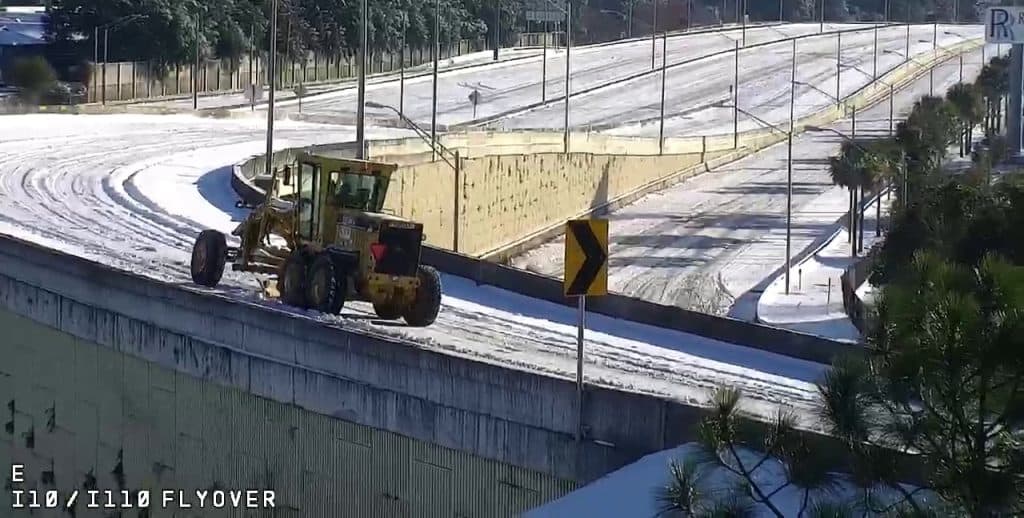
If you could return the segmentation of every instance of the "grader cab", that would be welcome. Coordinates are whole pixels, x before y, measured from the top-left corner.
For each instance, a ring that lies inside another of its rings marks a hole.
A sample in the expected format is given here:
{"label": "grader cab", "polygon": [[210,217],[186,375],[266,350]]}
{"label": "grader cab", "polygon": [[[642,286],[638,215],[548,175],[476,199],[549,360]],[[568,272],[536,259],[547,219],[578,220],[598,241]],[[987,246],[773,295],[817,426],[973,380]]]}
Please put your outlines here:
{"label": "grader cab", "polygon": [[240,239],[240,247],[228,247],[226,235],[214,230],[205,230],[198,237],[192,252],[191,270],[193,282],[212,288],[220,282],[226,263],[231,262],[232,270],[275,275],[277,280],[265,283],[265,292],[289,305],[334,314],[340,313],[346,301],[366,301],[372,304],[377,315],[384,319],[403,318],[410,326],[426,326],[433,323],[439,311],[441,296],[440,279],[436,269],[420,264],[424,225],[384,213],[383,205],[395,165],[301,154],[294,163],[274,175],[264,203],[253,210],[232,234]]}

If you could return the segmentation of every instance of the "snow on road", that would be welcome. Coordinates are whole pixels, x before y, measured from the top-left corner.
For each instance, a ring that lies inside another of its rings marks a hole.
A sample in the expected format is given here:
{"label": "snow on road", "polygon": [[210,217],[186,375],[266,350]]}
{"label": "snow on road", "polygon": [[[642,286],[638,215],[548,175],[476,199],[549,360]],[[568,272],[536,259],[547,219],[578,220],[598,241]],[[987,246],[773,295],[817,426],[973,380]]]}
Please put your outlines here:
{"label": "snow on road", "polygon": [[[781,143],[754,155],[693,178],[642,199],[610,214],[609,287],[612,291],[652,301],[716,313],[726,313],[733,307],[732,317],[753,319],[753,305],[766,280],[784,265],[786,236],[785,225],[787,164],[787,144]],[[831,184],[826,159],[838,150],[840,137],[826,132],[809,132],[796,136],[793,147],[793,218],[791,241],[793,255],[830,235],[845,210],[847,195]],[[558,277],[563,274],[563,241],[558,238],[512,260],[514,266]],[[888,103],[882,103],[858,113],[857,126],[858,135],[888,133]],[[896,116],[909,110],[916,98],[929,92],[930,81],[928,74],[895,95]],[[934,89],[941,94],[958,80],[958,61],[954,59],[936,69]],[[965,56],[964,75],[968,80],[980,71],[981,51]],[[831,127],[850,134],[851,120],[843,120]],[[986,56],[995,56],[995,47],[987,48]]]}
{"label": "snow on road", "polygon": [[[491,66],[487,65],[441,74],[438,83],[438,123],[446,126],[486,118],[541,102],[543,93],[548,98],[563,95],[565,85],[565,52],[548,50],[545,81],[544,59],[540,57]],[[651,69],[651,40],[639,40],[607,46],[593,46],[573,49],[571,54],[572,92],[599,85]],[[742,30],[734,29],[720,32],[674,36],[669,38],[668,62],[674,63],[734,48],[736,39],[741,39]],[[345,118],[355,114],[358,93],[352,88],[304,100],[302,110],[304,114]],[[404,81],[405,115],[419,124],[429,124],[431,120],[432,79],[429,75]],[[818,32],[819,25],[814,23],[748,28],[746,37],[747,45]],[[397,81],[367,86],[367,100],[398,108],[402,89]],[[395,115],[389,110],[367,107],[367,116],[392,119]],[[482,100],[475,111],[467,98],[473,90],[479,91]],[[825,31],[854,28],[852,24],[826,24]],[[279,111],[297,111],[296,103],[283,103]],[[548,127],[554,121],[561,121],[561,117],[554,117],[539,127]],[[661,64],[660,43],[655,62]],[[711,63],[704,73],[719,66]],[[552,108],[557,111],[562,104],[557,102]],[[725,69],[732,73],[731,60]]]}
{"label": "snow on road", "polygon": [[[666,135],[706,135],[731,133],[733,128],[732,102],[728,88],[735,80],[735,54],[731,52],[671,69],[666,72]],[[623,83],[574,98],[570,104],[570,124],[620,135],[658,136],[660,129],[661,74],[652,74],[640,79]],[[788,125],[793,56],[791,43],[786,42],[740,52],[739,107],[770,123],[783,126]],[[798,118],[834,104],[837,91],[836,45],[841,41],[836,34],[797,40],[796,93],[795,113]],[[874,31],[842,34],[841,67],[839,97],[845,97],[871,83],[875,68]],[[910,55],[919,60],[930,58],[933,52],[932,37],[936,35],[938,45],[947,47],[964,41],[964,37],[981,38],[981,27],[914,26],[910,36]],[[879,76],[906,62],[907,35],[905,26],[878,29],[877,72]],[[564,114],[564,103],[559,103],[496,122],[490,126],[503,129],[520,129],[561,127]],[[754,129],[762,124],[741,113],[739,131]]]}
{"label": "snow on road", "polygon": [[[3,117],[0,127],[0,231],[157,279],[189,285],[188,261],[193,239],[204,227],[230,231],[241,216],[228,183],[228,166],[264,149],[262,124],[257,120],[235,119],[219,120],[181,116],[112,115],[94,116],[20,115]],[[721,384],[737,386],[749,394],[753,407],[769,416],[780,403],[809,414],[815,400],[813,381],[823,372],[823,366],[690,335],[591,314],[588,318],[586,369],[588,382],[697,403],[705,400],[708,391]],[[373,320],[366,304],[351,304],[341,319],[310,313],[307,317],[354,330],[368,329],[409,340],[420,346],[497,364],[570,378],[576,372],[575,309],[531,299],[445,275],[443,306],[437,323],[421,330]],[[280,147],[352,140],[353,128],[281,121],[274,142]],[[253,301],[258,287],[252,275],[228,271],[219,292]],[[371,130],[370,137],[386,137],[397,133]],[[265,303],[281,310],[296,312],[275,302]]]}

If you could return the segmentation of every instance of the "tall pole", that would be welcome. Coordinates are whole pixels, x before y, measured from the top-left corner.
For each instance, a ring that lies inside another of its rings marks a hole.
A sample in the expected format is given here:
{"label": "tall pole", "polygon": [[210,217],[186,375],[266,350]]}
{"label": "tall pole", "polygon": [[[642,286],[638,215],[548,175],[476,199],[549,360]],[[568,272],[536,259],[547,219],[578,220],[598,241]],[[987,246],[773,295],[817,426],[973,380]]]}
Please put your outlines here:
{"label": "tall pole", "polygon": [[200,72],[200,51],[199,30],[200,16],[197,16],[195,24],[195,57],[193,79],[193,110],[198,110],[198,79]]}
{"label": "tall pole", "polygon": [[[654,70],[655,68],[656,43],[657,25],[657,8],[658,0],[654,0],[652,3],[653,7],[652,23],[651,56],[651,69]],[[568,14],[567,17],[568,20]]]}
{"label": "tall pole", "polygon": [[500,0],[495,0],[494,30],[495,36],[494,41],[493,60],[496,61],[499,59],[500,35],[500,26],[501,4]]}
{"label": "tall pole", "polygon": [[542,81],[541,86],[542,102],[546,102],[546,77],[547,53],[548,39],[549,33],[545,32],[543,37],[542,58]]}
{"label": "tall pole", "polygon": [[796,76],[796,38],[792,43],[792,60],[790,110],[790,120],[788,137],[787,166],[786,219],[785,284],[785,293],[789,294],[790,290],[791,258],[792,202],[793,168],[793,158],[792,154],[793,144],[793,136],[795,129],[795,98]]}
{"label": "tall pole", "polygon": [[686,18],[685,31],[689,31],[691,27],[692,9],[692,0],[687,0],[687,7]]}
{"label": "tall pole", "polygon": [[779,0],[779,21],[782,22],[784,21],[784,0]]}
{"label": "tall pole", "polygon": [[874,28],[873,43],[873,80],[877,80],[878,51],[878,25],[876,24]]}
{"label": "tall pole", "polygon": [[[910,46],[911,30],[911,26],[908,21],[906,28],[906,44],[905,59],[906,57],[905,63],[910,60]],[[909,10],[908,15],[909,17]]]}
{"label": "tall pole", "polygon": [[1022,96],[1021,87],[1024,74],[1024,44],[1012,44],[1010,51],[1010,83],[1007,116],[1007,142],[1010,156],[1019,158],[1023,155],[1021,138],[1022,130],[1021,116],[1022,108]]}
{"label": "tall pole", "polygon": [[94,55],[92,79],[93,97],[93,102],[97,101],[98,74],[95,73],[95,68],[99,66],[99,28],[98,26],[94,28]]}
{"label": "tall pole", "polygon": [[273,142],[275,97],[275,84],[274,80],[276,72],[277,66],[276,54],[277,50],[277,26],[278,0],[273,0],[272,4],[271,27],[269,51],[270,57],[267,71],[269,88],[268,99],[267,124],[265,171],[266,176],[270,177],[272,173]]}
{"label": "tall pole", "polygon": [[824,30],[825,12],[825,0],[821,0],[820,6],[821,10],[820,15],[820,19],[819,32],[823,32]]}
{"label": "tall pole", "polygon": [[890,84],[889,87],[889,135],[892,136],[894,135],[894,86]]}
{"label": "tall pole", "polygon": [[627,38],[632,38],[632,27],[633,9],[635,0],[630,0],[627,15]]}
{"label": "tall pole", "polygon": [[109,28],[104,28],[104,41],[103,64],[101,76],[102,82],[102,103],[105,104],[106,84],[106,66],[108,62],[109,38]]}
{"label": "tall pole", "polygon": [[399,115],[404,117],[404,87],[405,77],[404,73],[406,45],[406,34],[408,30],[408,18],[406,13],[402,13],[402,32],[400,54],[400,70]]}
{"label": "tall pole", "polygon": [[435,0],[434,41],[432,47],[433,66],[432,77],[433,84],[432,103],[431,136],[432,160],[436,160],[437,124],[437,102],[438,80],[439,40],[440,16],[440,0]]}
{"label": "tall pole", "polygon": [[739,13],[741,21],[741,25],[742,43],[745,48],[746,42],[746,10],[747,12],[746,4],[746,0],[740,0],[741,11]]}
{"label": "tall pole", "polygon": [[569,118],[570,96],[571,91],[570,76],[571,69],[570,58],[572,38],[571,24],[572,0],[566,0],[566,54],[565,85],[564,128],[564,152],[568,155],[570,148],[570,135]]}
{"label": "tall pole", "polygon": [[666,88],[666,83],[667,69],[666,65],[667,61],[667,32],[663,32],[663,58],[661,70],[661,92],[660,115],[659,144],[659,155],[664,154],[665,112]]}
{"label": "tall pole", "polygon": [[366,84],[366,69],[368,46],[368,9],[367,0],[362,0],[361,5],[359,64],[357,120],[356,136],[357,146],[357,159],[365,159],[365,106]]}
{"label": "tall pole", "polygon": [[586,297],[582,295],[578,297],[578,322],[577,345],[577,424],[575,438],[578,445],[582,438],[583,408],[583,351],[585,320],[585,303]]}
{"label": "tall pole", "polygon": [[254,57],[255,49],[254,40],[255,36],[254,23],[252,23],[250,27],[249,54],[248,58],[249,62],[249,79],[250,101],[251,111],[254,111],[255,107],[255,88],[256,80],[254,77]]}
{"label": "tall pole", "polygon": [[735,42],[734,58],[734,77],[732,93],[733,93],[733,116],[734,138],[734,149],[738,149],[738,116],[739,112],[738,105],[739,83],[738,85],[739,73],[739,50],[740,46],[739,41]]}
{"label": "tall pole", "polygon": [[836,86],[836,106],[839,107],[841,102],[841,73],[842,69],[841,62],[841,52],[842,46],[841,39],[842,33],[837,31],[836,66],[837,73]]}

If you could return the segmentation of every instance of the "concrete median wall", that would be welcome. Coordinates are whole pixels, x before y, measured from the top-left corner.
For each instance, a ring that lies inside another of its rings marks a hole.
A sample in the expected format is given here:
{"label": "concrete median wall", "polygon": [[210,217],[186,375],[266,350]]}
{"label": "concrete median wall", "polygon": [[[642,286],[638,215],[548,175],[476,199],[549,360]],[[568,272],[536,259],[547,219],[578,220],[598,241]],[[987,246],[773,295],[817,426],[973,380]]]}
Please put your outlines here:
{"label": "concrete median wall", "polygon": [[[13,318],[25,318],[51,331],[19,337],[23,352],[43,365],[52,358],[45,343],[64,334],[83,343],[72,347],[77,355],[97,346],[175,373],[322,415],[334,421],[366,426],[544,475],[540,478],[510,473],[522,487],[552,496],[569,487],[568,482],[585,483],[650,453],[696,439],[695,425],[704,410],[674,401],[590,385],[586,386],[583,412],[584,440],[575,443],[575,382],[464,358],[360,329],[346,329],[259,304],[241,302],[120,271],[16,239],[0,236],[0,311]],[[13,389],[0,376],[0,399],[13,399]],[[245,432],[238,430],[228,439],[237,442]],[[400,498],[422,488],[406,487]],[[392,466],[396,476],[403,477],[402,466]],[[824,436],[808,434],[815,441],[830,441]],[[844,460],[838,456],[832,459],[838,468]],[[231,404],[219,412],[234,412]]]}

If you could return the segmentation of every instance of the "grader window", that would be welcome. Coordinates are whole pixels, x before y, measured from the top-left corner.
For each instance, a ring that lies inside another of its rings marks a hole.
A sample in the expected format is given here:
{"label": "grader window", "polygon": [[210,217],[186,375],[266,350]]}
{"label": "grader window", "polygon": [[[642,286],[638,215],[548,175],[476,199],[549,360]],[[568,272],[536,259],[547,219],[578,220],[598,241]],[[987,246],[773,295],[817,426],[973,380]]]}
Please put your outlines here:
{"label": "grader window", "polygon": [[309,163],[301,163],[298,172],[298,181],[296,201],[298,205],[298,232],[301,237],[310,240],[315,239],[315,232],[319,225],[318,190],[320,167]]}
{"label": "grader window", "polygon": [[336,206],[344,208],[370,212],[379,212],[382,204],[386,180],[376,175],[355,173],[350,170],[331,172],[331,183],[333,190],[333,201]]}

